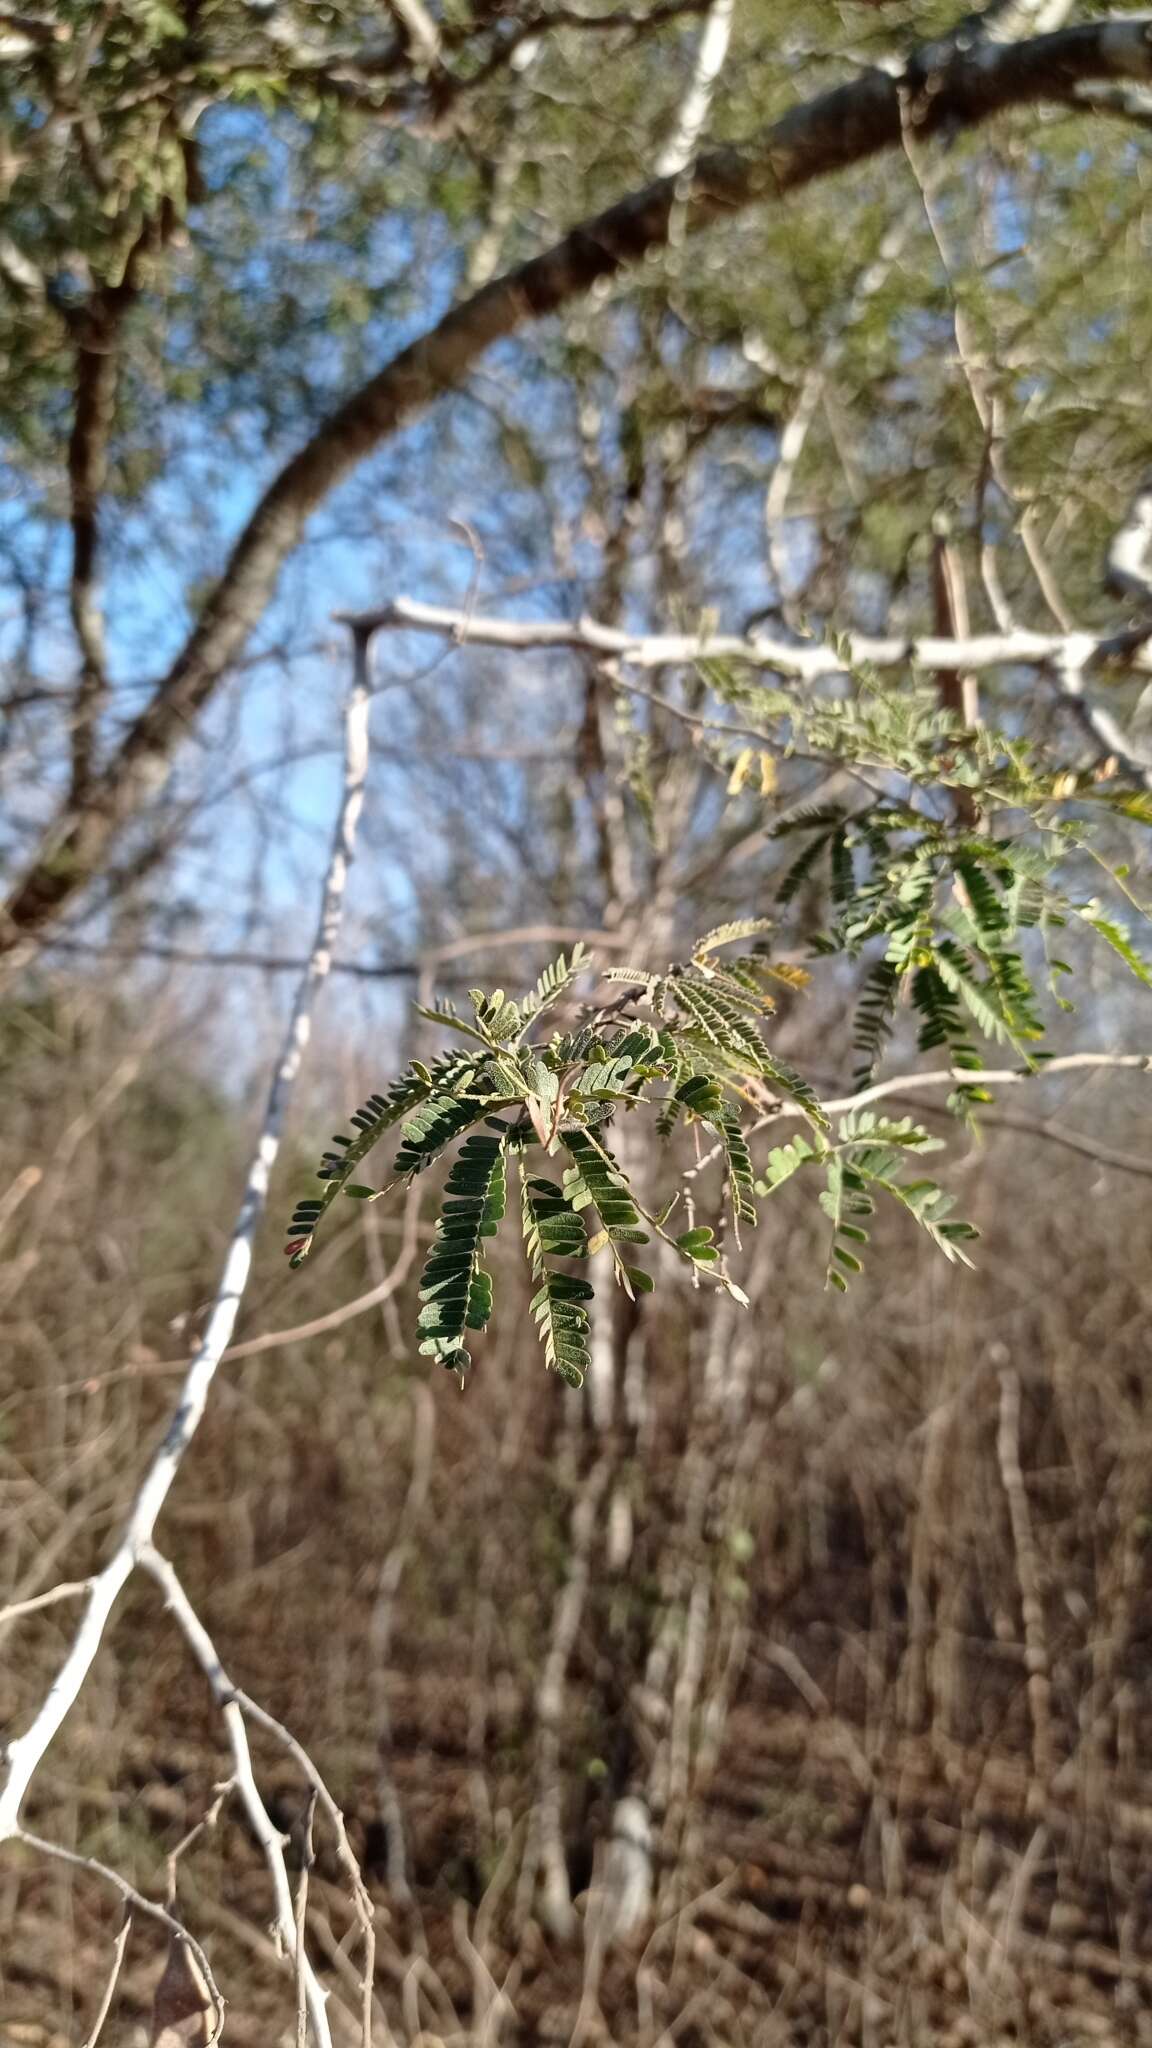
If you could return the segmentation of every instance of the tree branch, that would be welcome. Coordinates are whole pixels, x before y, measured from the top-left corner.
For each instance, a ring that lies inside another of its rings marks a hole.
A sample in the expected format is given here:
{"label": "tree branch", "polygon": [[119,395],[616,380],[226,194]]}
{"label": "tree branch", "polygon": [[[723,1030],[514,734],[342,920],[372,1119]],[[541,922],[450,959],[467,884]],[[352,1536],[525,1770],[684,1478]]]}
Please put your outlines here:
{"label": "tree branch", "polygon": [[[159,1583],[167,1608],[173,1613],[208,1681],[224,1720],[233,1759],[233,1777],[269,1874],[275,1902],[273,1922],[281,1951],[294,1967],[300,1992],[317,2048],[332,2048],[332,2035],[326,2012],[327,1995],[316,1976],[305,1949],[302,1932],[294,1912],[284,1853],[284,1841],[265,1805],[255,1778],[242,1705],[249,1703],[231,1684],[209,1635],[197,1616],[171,1563],[146,1540],[138,1548],[137,1563]],[[287,1732],[268,1715],[263,1720],[287,1740]]]}
{"label": "tree branch", "polygon": [[208,701],[270,601],[281,569],[322,500],[362,460],[464,379],[489,347],[545,317],[667,244],[671,225],[695,233],[754,204],[776,204],[808,184],[900,146],[912,87],[916,133],[920,138],[975,127],[1010,108],[1040,101],[1070,105],[1084,83],[1152,81],[1152,17],[1134,16],[1086,23],[1020,43],[999,44],[987,38],[933,45],[927,67],[913,56],[903,79],[878,69],[795,108],[746,147],[721,147],[702,155],[686,175],[663,178],[576,227],[554,247],[484,287],[397,356],[326,420],[265,491],[175,664],[94,784],[84,805],[63,811],[7,904],[0,949],[13,951],[51,922],[96,873],[120,830],[165,779],[168,762],[188,724]]}
{"label": "tree branch", "polygon": [[[415,960],[377,963],[333,960],[329,972],[367,980],[418,979],[437,963],[492,948],[541,944],[569,945],[577,942],[610,950],[628,950],[627,936],[590,927],[550,924],[513,927],[499,932],[477,932],[432,948]],[[308,961],[298,956],[265,953],[244,949],[209,951],[169,944],[147,942],[121,947],[56,936],[45,942],[53,951],[128,965],[145,958],[202,968],[246,968],[268,973],[303,972]]]}
{"label": "tree branch", "polygon": [[1107,564],[1108,582],[1117,593],[1134,601],[1145,611],[1152,607],[1152,470],[1143,477],[1124,521],[1115,533],[1108,552]]}
{"label": "tree branch", "polygon": [[849,665],[957,672],[1012,666],[1053,669],[1067,658],[1070,647],[1085,670],[1123,663],[1152,668],[1152,624],[1099,636],[1045,634],[1024,629],[965,637],[844,635],[840,643],[787,641],[755,630],[746,636],[709,633],[638,635],[585,618],[572,622],[548,620],[528,621],[490,618],[400,597],[372,612],[357,615],[357,622],[374,630],[421,630],[465,643],[521,651],[565,649],[598,654],[643,671],[709,660],[731,661],[809,683],[844,674]]}
{"label": "tree branch", "polygon": [[[893,1095],[955,1086],[976,1077],[982,1086],[1004,1087],[1040,1080],[1056,1074],[1097,1069],[1124,1070],[1152,1074],[1152,1053],[1119,1054],[1083,1052],[1052,1058],[1033,1068],[963,1070],[958,1068],[940,1069],[894,1077],[873,1084],[847,1097],[823,1100],[820,1105],[828,1115],[849,1114]],[[791,1114],[791,1105],[786,1105],[782,1113]]]}
{"label": "tree branch", "polygon": [[103,1640],[114,1605],[151,1541],[158,1517],[203,1414],[210,1386],[231,1335],[250,1272],[255,1236],[265,1205],[271,1171],[278,1152],[287,1108],[308,1040],[316,998],[329,970],[340,921],[367,773],[370,694],[365,633],[354,633],[354,670],[345,713],[345,770],[338,822],[325,878],[315,943],[296,995],[216,1295],[200,1345],[189,1366],[170,1424],[148,1467],[111,1558],[91,1582],[83,1615],[70,1649],[30,1727],[7,1746],[7,1774],[0,1792],[0,1841],[19,1833],[22,1805],[31,1780],[79,1694]]}
{"label": "tree branch", "polygon": [[[999,1069],[936,1069],[890,1077],[844,1098],[820,1098],[821,1107],[827,1116],[848,1115],[884,1099],[898,1100],[919,1093],[954,1087],[972,1079],[975,1072],[982,1085],[1005,1087],[1040,1080],[1063,1073],[1105,1069],[1152,1074],[1152,1053],[1121,1054],[1085,1052],[1054,1057],[1033,1068]],[[1088,1141],[1077,1143],[1078,1135],[1052,1123],[1023,1121],[996,1112],[980,1116],[980,1122],[1022,1129],[1072,1149],[1088,1151]],[[1139,1162],[1131,1155],[1092,1142],[1091,1156],[1122,1171],[1152,1175],[1152,1163]],[[747,1136],[754,1135],[783,1119],[802,1119],[806,1112],[793,1101],[775,1101],[749,1128]],[[723,1155],[722,1145],[711,1146],[683,1176],[692,1182]],[[924,1113],[931,1113],[937,1106],[924,1105]]]}
{"label": "tree branch", "polygon": [[659,176],[679,176],[690,164],[707,121],[715,89],[728,52],[735,0],[712,0],[700,37],[689,87],[679,108],[674,132],[657,160],[656,169]]}
{"label": "tree branch", "polygon": [[91,782],[97,718],[108,688],[105,660],[104,624],[98,584],[99,517],[114,419],[120,364],[120,341],[123,322],[138,293],[141,268],[158,230],[150,222],[136,239],[118,284],[98,288],[88,306],[65,319],[77,351],[73,421],[67,456],[71,512],[72,551],[70,613],[82,662],[71,727],[71,804],[83,804]]}
{"label": "tree branch", "polygon": [[174,1942],[185,1944],[198,1965],[211,2006],[211,2031],[204,2048],[213,2048],[220,2039],[224,2021],[225,2005],[206,1953],[181,1921],[170,1911],[139,1891],[111,1866],[15,1825],[7,1831],[9,1837],[19,1842],[35,1854],[96,1876],[116,1890],[126,1908],[145,1914],[165,1926]]}

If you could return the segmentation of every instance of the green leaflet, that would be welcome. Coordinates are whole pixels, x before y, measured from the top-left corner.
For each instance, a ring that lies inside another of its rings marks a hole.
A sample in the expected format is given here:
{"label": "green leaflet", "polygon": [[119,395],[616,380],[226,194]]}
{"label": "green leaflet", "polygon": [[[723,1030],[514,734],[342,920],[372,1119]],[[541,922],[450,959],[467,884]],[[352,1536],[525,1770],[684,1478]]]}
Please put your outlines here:
{"label": "green leaflet", "polygon": [[866,1245],[869,1237],[862,1220],[872,1216],[874,1205],[859,1171],[838,1151],[829,1155],[826,1167],[826,1186],[820,1197],[820,1205],[833,1223],[832,1245],[826,1272],[826,1283],[842,1292],[846,1291],[850,1277],[862,1271],[862,1262],[854,1247]]}
{"label": "green leaflet", "polygon": [[577,943],[568,957],[562,954],[543,971],[533,991],[520,1005],[521,1018],[524,1023],[537,1019],[563,996],[582,972],[586,972],[591,960],[587,950],[581,943]]}
{"label": "green leaflet", "polygon": [[492,1281],[480,1264],[482,1241],[494,1235],[505,1212],[504,1146],[501,1138],[475,1133],[466,1140],[449,1174],[436,1234],[425,1263],[419,1291],[421,1307],[417,1321],[421,1353],[433,1357],[453,1371],[463,1372],[472,1363],[464,1342],[466,1331],[484,1330],[493,1309]]}
{"label": "green leaflet", "polygon": [[883,1045],[891,1033],[899,990],[900,976],[893,962],[886,957],[875,965],[865,979],[858,997],[853,1027],[853,1045],[859,1059],[854,1075],[854,1084],[861,1088],[871,1083]]}
{"label": "green leaflet", "polygon": [[531,1309],[543,1342],[546,1365],[573,1387],[581,1387],[590,1361],[588,1339],[590,1326],[586,1303],[593,1298],[594,1290],[587,1281],[567,1275],[549,1271],[531,1303]]}
{"label": "green leaflet", "polygon": [[1145,986],[1152,987],[1152,968],[1135,950],[1125,928],[1118,921],[1101,914],[1095,905],[1089,905],[1079,913],[1084,923],[1091,929],[1122,959],[1129,969]]}
{"label": "green leaflet", "polygon": [[874,1213],[876,1192],[885,1193],[909,1213],[949,1261],[972,1264],[961,1245],[979,1236],[972,1224],[951,1218],[952,1198],[929,1179],[903,1180],[906,1157],[940,1149],[943,1144],[910,1119],[892,1120],[868,1111],[841,1119],[835,1149],[827,1156],[826,1185],[819,1202],[834,1226],[825,1283],[844,1293],[851,1279],[862,1271],[863,1253],[870,1237],[866,1226]]}
{"label": "green leaflet", "polygon": [[613,1160],[586,1131],[570,1127],[560,1131],[561,1142],[572,1163],[563,1176],[564,1196],[574,1211],[594,1206],[611,1241],[642,1243],[648,1241],[648,1233],[641,1228],[640,1214],[629,1191],[627,1181]]}
{"label": "green leaflet", "polygon": [[438,1093],[429,1097],[403,1125],[402,1142],[396,1154],[395,1167],[399,1175],[411,1175],[419,1172],[432,1163],[449,1143],[483,1115],[483,1107],[474,1100]]}
{"label": "green leaflet", "polygon": [[543,1343],[546,1367],[555,1371],[571,1386],[580,1387],[589,1363],[588,1340],[590,1326],[586,1305],[595,1292],[587,1281],[554,1270],[547,1263],[549,1258],[583,1258],[588,1251],[584,1220],[558,1186],[547,1178],[525,1176],[522,1191],[522,1222],[525,1246],[533,1277],[543,1282],[532,1298],[531,1309]]}
{"label": "green leaflet", "polygon": [[587,1254],[587,1235],[584,1221],[560,1188],[549,1179],[540,1176],[526,1177],[523,1184],[522,1212],[525,1246],[535,1275],[539,1273],[546,1257],[584,1258]]}
{"label": "green leaflet", "polygon": [[822,1166],[826,1180],[819,1204],[833,1226],[825,1284],[842,1293],[862,1270],[878,1193],[886,1195],[908,1212],[948,1260],[971,1264],[962,1246],[979,1235],[971,1224],[951,1217],[952,1198],[927,1178],[903,1179],[908,1159],[941,1149],[944,1143],[908,1118],[896,1120],[867,1110],[841,1118],[834,1142],[818,1151],[803,1137],[770,1152],[765,1175],[755,1183],[758,1194],[771,1195],[805,1166]]}
{"label": "green leaflet", "polygon": [[472,1063],[458,1050],[441,1057],[432,1070],[416,1063],[385,1093],[372,1094],[350,1119],[355,1136],[337,1135],[331,1142],[336,1149],[324,1152],[316,1177],[325,1184],[323,1195],[298,1201],[289,1224],[287,1250],[292,1267],[299,1266],[308,1253],[319,1221],[342,1192],[350,1192],[352,1170],[396,1123],[420,1109],[431,1093],[452,1086],[461,1087],[471,1075]]}
{"label": "green leaflet", "polygon": [[715,1120],[725,1154],[729,1197],[734,1222],[738,1232],[741,1223],[756,1224],[758,1216],[754,1200],[754,1176],[750,1151],[739,1119],[731,1109],[725,1108]]}
{"label": "green leaflet", "polygon": [[661,1054],[658,1034],[634,1030],[612,1036],[604,1046],[602,1058],[591,1060],[584,1070],[574,1091],[581,1096],[618,1094],[635,1089],[641,1079],[657,1070]]}
{"label": "green leaflet", "polygon": [[709,931],[693,946],[693,958],[698,960],[731,943],[768,934],[772,928],[772,919],[759,917],[734,920],[716,927]]}
{"label": "green leaflet", "polygon": [[805,1165],[824,1156],[822,1152],[815,1150],[804,1138],[800,1137],[781,1147],[774,1148],[768,1155],[765,1174],[755,1182],[755,1192],[763,1197],[774,1193]]}

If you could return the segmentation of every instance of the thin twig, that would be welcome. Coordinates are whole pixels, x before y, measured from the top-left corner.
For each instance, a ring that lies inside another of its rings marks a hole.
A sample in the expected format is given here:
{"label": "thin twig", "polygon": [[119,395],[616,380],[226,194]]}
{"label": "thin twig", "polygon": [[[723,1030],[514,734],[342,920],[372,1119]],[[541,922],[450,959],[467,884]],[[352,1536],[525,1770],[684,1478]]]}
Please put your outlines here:
{"label": "thin twig", "polygon": [[112,1963],[108,1979],[92,2027],[85,2038],[82,2048],[95,2048],[111,2008],[122,1967],[127,1944],[132,1924],[132,1909],[130,1903],[126,1903],[120,1928],[114,1942]]}
{"label": "thin twig", "polygon": [[169,1910],[174,1910],[177,1893],[177,1868],[180,1861],[201,1836],[215,1828],[222,1810],[236,1783],[233,1776],[214,1787],[212,1800],[200,1818],[185,1834],[166,1858],[166,1896]]}
{"label": "thin twig", "polygon": [[678,110],[675,130],[656,162],[657,177],[679,176],[692,162],[709,115],[715,90],[728,53],[735,0],[712,0],[698,42],[690,85]]}
{"label": "thin twig", "polygon": [[[1055,1057],[1031,1069],[976,1069],[981,1085],[1003,1087],[1041,1080],[1055,1074],[1095,1069],[1115,1069],[1152,1074],[1152,1053],[1115,1054],[1086,1052]],[[826,1115],[845,1115],[885,1099],[972,1082],[973,1070],[949,1068],[891,1077],[846,1097],[821,1099],[821,1106]],[[749,1126],[749,1137],[784,1119],[805,1117],[805,1111],[793,1101],[777,1101]],[[721,1157],[724,1149],[719,1143],[704,1153],[683,1175],[684,1180],[694,1180]],[[1036,1134],[1069,1144],[1073,1134],[1036,1125]],[[1115,1154],[1104,1162],[1125,1170],[1136,1170],[1129,1155]]]}
{"label": "thin twig", "polygon": [[26,1599],[16,1601],[0,1610],[0,1627],[26,1615],[69,1598],[77,1597],[90,1591],[94,1583],[92,1577],[78,1581],[62,1582],[45,1592]]}
{"label": "thin twig", "polygon": [[159,1921],[175,1939],[187,1945],[203,1976],[205,1987],[212,2002],[212,2032],[204,2048],[214,2048],[220,2038],[224,2020],[225,2004],[203,1948],[175,1914],[140,1892],[112,1867],[95,1858],[82,1854],[32,1832],[17,1823],[8,1830],[7,1838],[15,1841],[43,1857],[99,1877],[117,1891],[125,1906]]}
{"label": "thin twig", "polygon": [[296,2048],[307,2048],[308,1988],[306,1972],[306,1943],[307,1905],[309,1881],[314,1858],[313,1827],[317,1794],[313,1787],[309,1794],[304,1824],[301,1833],[301,1864],[295,1904],[295,1923],[296,1993]]}
{"label": "thin twig", "polygon": [[[138,1563],[161,1585],[166,1604],[183,1633],[210,1686],[214,1700],[226,1715],[230,1708],[271,1735],[293,1759],[308,1784],[311,1798],[324,1814],[332,1830],[339,1861],[348,1879],[355,1913],[362,1932],[364,1948],[363,1994],[364,2000],[365,2048],[371,2048],[371,2000],[374,1977],[375,1933],[373,1908],[356,1858],[352,1850],[341,1811],[312,1758],[286,1727],[233,1681],[223,1666],[214,1642],[195,1611],[173,1566],[151,1543],[142,1549]],[[286,1953],[294,1954],[292,1931],[296,1920],[290,1911]],[[233,1720],[228,1726],[235,1756],[238,1747]],[[240,1740],[247,1755],[247,1739],[240,1722]],[[286,1874],[283,1880],[283,1896],[287,1896]],[[238,1772],[241,1791],[246,1790]],[[246,1799],[256,1788],[251,1784]]]}
{"label": "thin twig", "polygon": [[[578,942],[617,951],[626,943],[618,933],[604,932],[598,928],[552,924],[535,924],[498,932],[475,933],[433,949],[416,960],[380,963],[333,961],[329,972],[369,980],[416,980],[426,971],[430,962],[448,961],[485,948],[548,943],[566,945]],[[121,947],[54,935],[46,944],[46,949],[113,962],[131,963],[144,958],[176,964],[212,968],[248,968],[270,973],[299,973],[308,967],[306,958],[240,949],[207,952],[191,947],[147,942]]]}

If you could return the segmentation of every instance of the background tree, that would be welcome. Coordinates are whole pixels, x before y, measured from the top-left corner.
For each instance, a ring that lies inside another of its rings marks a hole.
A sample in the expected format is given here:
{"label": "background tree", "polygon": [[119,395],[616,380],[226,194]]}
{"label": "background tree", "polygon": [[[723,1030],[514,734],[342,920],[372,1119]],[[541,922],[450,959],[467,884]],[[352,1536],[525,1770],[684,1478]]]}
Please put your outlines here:
{"label": "background tree", "polygon": [[[269,1240],[248,1311],[159,1528],[128,1544],[128,1591],[58,1740],[33,1771],[20,1825],[86,1864],[12,1844],[5,2014],[44,2029],[145,2024],[228,1997],[227,2034],[264,2042],[301,2007],[315,2038],[638,2038],[922,2038],[931,2027],[1131,2035],[1141,1979],[1143,1389],[1139,1366],[1144,1094],[1139,907],[1145,895],[1146,435],[1145,24],[1009,5],[957,26],[946,11],[713,4],[632,11],[78,7],[4,25],[5,709],[6,1012],[9,1609],[30,1652],[2,1698],[14,1735],[34,1726],[72,1633],[57,1576],[91,1609],[187,1348],[214,1367],[231,1331],[206,1309],[243,1099],[283,1018],[281,964],[303,960],[332,810],[358,790],[364,731],[340,764],[348,611],[373,616],[373,745],[329,1032],[275,1224],[305,1186],[315,1133],[443,1039],[396,998],[530,983],[562,947],[662,971],[720,920],[769,917],[779,1000],[764,1043],[834,1103],[872,1082],[952,1136],[950,1176],[985,1236],[976,1283],[920,1263],[893,1215],[848,1312],[819,1292],[829,1220],[787,1185],[729,1268],[752,1308],[674,1280],[640,1310],[606,1275],[590,1305],[585,1395],[542,1381],[514,1271],[465,1403],[426,1383],[410,1335],[435,1198],[358,1206],[289,1291]],[[654,1153],[618,1115],[622,1163],[646,1205],[687,1166],[685,1228],[718,1216],[718,1163]],[[253,1778],[220,1673],[198,1706],[151,1585],[202,1653],[169,1553],[245,1702]],[[973,1062],[1026,1074],[1039,1049],[1065,1063],[979,1104]],[[113,1869],[137,1888],[127,1947],[115,1948]],[[188,1930],[165,1977],[148,1903]],[[319,1780],[258,1716],[262,1702],[317,1756]],[[968,1126],[938,1122],[955,1065]],[[367,2019],[360,1984],[373,1908],[377,1952]],[[917,1036],[946,1087],[918,1086]]]}

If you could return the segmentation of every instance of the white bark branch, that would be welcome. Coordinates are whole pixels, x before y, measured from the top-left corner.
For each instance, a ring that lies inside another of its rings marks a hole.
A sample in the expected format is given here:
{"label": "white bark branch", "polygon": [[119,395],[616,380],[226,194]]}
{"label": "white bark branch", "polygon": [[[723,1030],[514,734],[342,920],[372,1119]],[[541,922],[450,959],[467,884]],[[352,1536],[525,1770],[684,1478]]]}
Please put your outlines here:
{"label": "white bark branch", "polygon": [[1152,606],[1152,470],[1143,478],[1124,522],[1114,535],[1108,554],[1108,581],[1117,592],[1136,601],[1143,609]]}
{"label": "white bark branch", "polygon": [[[890,1077],[848,1096],[821,1098],[821,1107],[827,1116],[847,1115],[882,1100],[950,1088],[976,1080],[982,1085],[1006,1087],[1076,1071],[1107,1069],[1152,1074],[1152,1053],[1101,1053],[1083,1052],[1051,1058],[1034,1068],[994,1069],[936,1069]],[[784,1119],[804,1119],[805,1112],[797,1103],[783,1100],[775,1103],[754,1121],[746,1133],[750,1138]],[[1091,1155],[1123,1171],[1152,1172],[1151,1166],[1113,1148],[1102,1148],[1091,1142]],[[1089,1141],[1077,1142],[1077,1135],[1042,1123],[1028,1124],[1030,1132],[1078,1150],[1089,1150]],[[720,1159],[724,1148],[719,1143],[704,1153],[682,1177],[691,1183]],[[996,1123],[995,1114],[985,1120]]]}
{"label": "white bark branch", "polygon": [[656,169],[658,177],[677,176],[686,169],[694,157],[710,111],[714,90],[728,53],[734,9],[734,0],[713,0],[699,38],[691,83],[679,109],[675,131],[657,160]]}
{"label": "white bark branch", "polygon": [[1084,671],[1121,661],[1140,668],[1152,668],[1152,625],[1108,634],[1047,634],[1023,629],[951,639],[925,635],[876,637],[849,633],[837,647],[825,642],[792,642],[757,631],[746,636],[713,633],[638,635],[584,617],[576,621],[494,619],[399,597],[376,611],[357,616],[357,623],[372,630],[416,630],[454,639],[459,643],[521,651],[570,650],[601,655],[642,670],[713,660],[732,661],[808,683],[844,674],[849,666],[866,665],[878,668],[911,667],[924,672],[982,670],[1011,666],[1056,669],[1072,656]]}
{"label": "white bark branch", "polygon": [[[1056,1074],[1095,1069],[1118,1069],[1152,1074],[1152,1053],[1123,1054],[1082,1052],[1045,1060],[1035,1068],[989,1069],[939,1069],[895,1077],[875,1083],[849,1096],[823,1101],[821,1106],[830,1115],[846,1114],[868,1106],[889,1096],[923,1090],[931,1091],[974,1081],[982,1085],[1002,1087],[1040,1080]],[[786,1105],[783,1113],[790,1113],[792,1106]]]}
{"label": "white bark branch", "polygon": [[292,1965],[317,2048],[332,2048],[332,2038],[326,2010],[327,1994],[318,1981],[304,1947],[293,1902],[284,1853],[285,1840],[269,1814],[256,1782],[240,1698],[228,1679],[212,1641],[191,1604],[171,1563],[146,1541],[140,1548],[135,1561],[157,1581],[212,1689],[224,1720],[233,1759],[233,1778],[265,1862],[272,1885],[275,1907],[273,1922],[282,1952]]}
{"label": "white bark branch", "polygon": [[354,672],[345,715],[345,770],[338,822],[325,880],[316,939],[293,1005],[219,1285],[201,1344],[190,1364],[170,1424],[144,1476],[112,1556],[92,1581],[83,1615],[69,1651],[31,1725],[7,1747],[7,1773],[0,1794],[0,1841],[19,1833],[22,1806],[32,1778],[81,1691],[103,1639],[114,1605],[152,1538],[155,1524],[201,1419],[213,1378],[230,1339],[250,1272],[255,1234],[264,1210],[271,1171],[278,1152],[288,1103],[310,1034],[315,1000],[330,968],[354,846],[367,769],[369,697],[366,632],[354,632]]}
{"label": "white bark branch", "polygon": [[[1050,674],[1073,714],[1096,744],[1102,757],[1113,757],[1126,772],[1152,786],[1152,753],[1137,745],[1111,714],[1086,697],[1085,677],[1113,666],[1152,669],[1152,623],[1096,635],[1086,633],[1048,634],[1022,629],[952,639],[926,635],[875,637],[849,633],[835,646],[823,641],[794,642],[757,631],[744,636],[711,633],[635,635],[586,617],[574,622],[495,619],[400,597],[375,611],[357,616],[357,624],[368,630],[417,630],[467,644],[525,652],[563,649],[594,654],[619,666],[643,671],[707,661],[728,661],[808,684],[844,674],[855,667],[974,674],[1000,668],[1026,667]],[[1149,530],[1152,536],[1152,489],[1147,494]]]}

